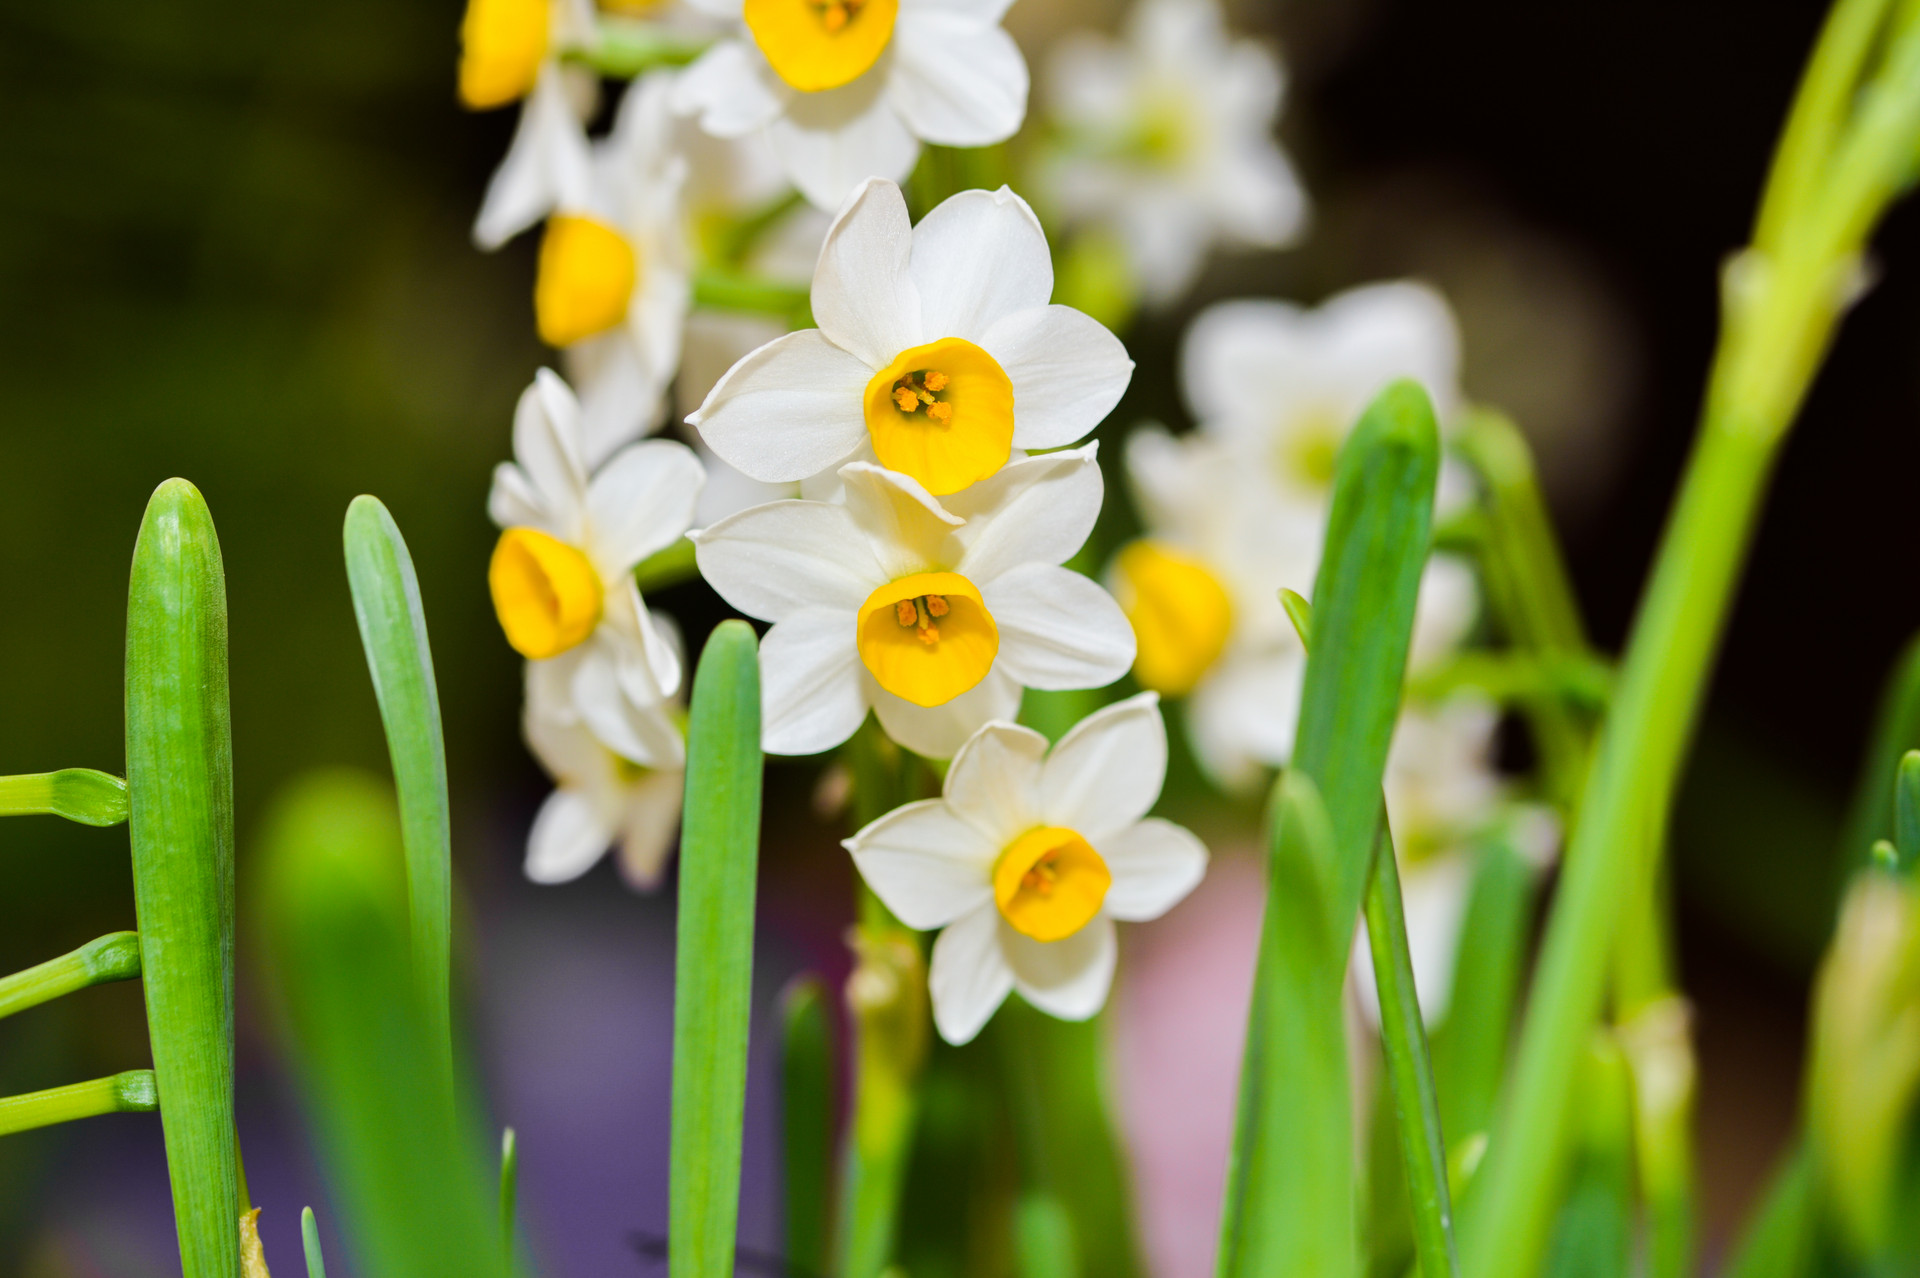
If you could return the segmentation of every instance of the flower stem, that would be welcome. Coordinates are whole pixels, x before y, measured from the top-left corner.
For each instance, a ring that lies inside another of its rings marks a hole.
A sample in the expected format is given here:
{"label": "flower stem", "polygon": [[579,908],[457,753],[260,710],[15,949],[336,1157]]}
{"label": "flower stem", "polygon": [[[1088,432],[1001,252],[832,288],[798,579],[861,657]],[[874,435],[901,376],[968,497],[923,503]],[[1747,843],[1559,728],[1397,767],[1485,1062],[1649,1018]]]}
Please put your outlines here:
{"label": "flower stem", "polygon": [[158,1109],[153,1072],[149,1070],[134,1070],[108,1077],[22,1095],[0,1098],[0,1136],[7,1135],[74,1120],[117,1112],[152,1112]]}
{"label": "flower stem", "polygon": [[0,979],[0,1019],[37,1005],[93,985],[137,978],[141,972],[138,933],[126,931],[107,934],[69,953]]}
{"label": "flower stem", "polygon": [[650,556],[635,567],[634,574],[637,586],[643,596],[693,579],[698,575],[693,542],[682,538]]}
{"label": "flower stem", "polygon": [[692,62],[706,50],[710,41],[670,30],[658,24],[602,16],[599,21],[598,38],[593,44],[566,50],[562,56],[566,61],[586,67],[600,75],[617,79],[632,79],[651,69],[682,66]]}
{"label": "flower stem", "polygon": [[696,272],[693,283],[694,305],[718,309],[762,313],[787,321],[792,328],[812,327],[809,286],[718,267],[707,267]]}
{"label": "flower stem", "polygon": [[58,815],[79,823],[96,826],[113,826],[126,821],[128,812],[127,787],[122,779],[95,770],[74,768],[47,773],[0,777],[0,816],[45,814]]}

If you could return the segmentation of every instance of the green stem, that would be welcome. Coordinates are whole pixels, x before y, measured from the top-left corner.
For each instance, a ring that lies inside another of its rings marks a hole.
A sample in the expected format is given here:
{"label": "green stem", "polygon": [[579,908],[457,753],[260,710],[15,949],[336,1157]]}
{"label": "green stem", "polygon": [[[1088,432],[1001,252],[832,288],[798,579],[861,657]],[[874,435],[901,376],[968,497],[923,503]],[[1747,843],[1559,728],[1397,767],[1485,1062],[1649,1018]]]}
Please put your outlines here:
{"label": "green stem", "polygon": [[682,538],[650,556],[635,567],[634,574],[637,587],[643,596],[695,579],[698,575],[693,541]]}
{"label": "green stem", "polygon": [[152,1112],[158,1109],[153,1071],[135,1070],[96,1080],[0,1099],[0,1136],[7,1135],[74,1120],[118,1112]]}
{"label": "green stem", "polygon": [[1842,832],[1836,859],[1843,884],[1867,863],[1868,853],[1875,841],[1895,835],[1896,777],[1900,761],[1907,751],[1920,745],[1920,636],[1914,637],[1903,650],[1883,692],[1870,745],[1862,765]]}
{"label": "green stem", "polygon": [[565,50],[562,54],[564,61],[587,67],[599,75],[617,79],[632,79],[653,68],[684,66],[697,58],[710,46],[711,40],[685,35],[656,24],[602,16],[599,21],[598,39],[592,44]]}
{"label": "green stem", "polygon": [[719,309],[762,313],[785,320],[793,327],[811,327],[813,323],[810,308],[810,286],[772,279],[718,267],[709,267],[696,272],[693,284],[694,305]]}
{"label": "green stem", "polygon": [[67,954],[0,979],[0,1019],[92,985],[137,978],[140,973],[139,939],[136,932],[124,931],[105,935]]}
{"label": "green stem", "polygon": [[791,981],[781,996],[782,1046],[781,1075],[784,1190],[785,1256],[791,1272],[824,1278],[829,1263],[832,1216],[831,1194],[838,1067],[827,986],[818,976],[807,972]]}
{"label": "green stem", "polygon": [[122,779],[96,770],[75,768],[46,773],[0,777],[0,816],[49,814],[87,825],[112,826],[126,821],[128,813],[127,785]]}
{"label": "green stem", "polygon": [[517,1139],[515,1129],[507,1126],[502,1133],[499,1186],[500,1225],[503,1251],[509,1270],[513,1265],[515,1238],[515,1209],[517,1186]]}

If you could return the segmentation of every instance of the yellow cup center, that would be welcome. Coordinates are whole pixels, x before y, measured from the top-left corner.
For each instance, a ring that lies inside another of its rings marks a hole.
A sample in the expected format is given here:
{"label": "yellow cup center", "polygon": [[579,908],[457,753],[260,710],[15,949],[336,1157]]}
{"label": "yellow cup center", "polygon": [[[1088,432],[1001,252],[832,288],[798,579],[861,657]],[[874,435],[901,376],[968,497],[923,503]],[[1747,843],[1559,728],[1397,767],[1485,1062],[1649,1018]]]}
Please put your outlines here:
{"label": "yellow cup center", "polygon": [[949,337],[904,351],[870,380],[865,395],[865,418],[876,454],[883,467],[912,476],[936,496],[956,492],[994,473],[1009,460],[1014,428],[1014,398],[1010,378],[990,354],[967,340]]}
{"label": "yellow cup center", "polygon": [[489,109],[523,98],[532,89],[549,46],[550,0],[469,0],[459,32],[462,46],[458,72],[458,93],[463,104],[472,109]]}
{"label": "yellow cup center", "polygon": [[556,214],[548,219],[538,258],[535,297],[537,327],[543,342],[561,348],[616,327],[624,320],[638,281],[639,260],[632,244],[615,229],[599,220],[576,214]]}
{"label": "yellow cup center", "polygon": [[780,78],[799,91],[814,92],[840,87],[856,79],[876,63],[891,37],[897,15],[898,0],[745,0],[744,18],[756,42]]}
{"label": "yellow cup center", "polygon": [[920,706],[942,705],[977,685],[991,668],[998,650],[999,632],[976,587],[966,577],[947,571],[914,574],[876,589],[857,612],[857,646],[863,662],[882,688]]}
{"label": "yellow cup center", "polygon": [[1340,450],[1345,439],[1347,422],[1332,408],[1308,411],[1286,424],[1277,435],[1274,458],[1282,483],[1289,487],[1317,490],[1329,488],[1333,482]]}
{"label": "yellow cup center", "polygon": [[1157,542],[1142,540],[1123,547],[1116,560],[1115,596],[1134,628],[1137,645],[1135,676],[1143,686],[1171,697],[1191,691],[1221,654],[1232,629],[1233,611],[1230,595],[1201,561]]}
{"label": "yellow cup center", "polygon": [[516,526],[502,533],[489,565],[489,585],[497,615],[511,647],[534,661],[558,656],[586,639],[599,622],[603,600],[603,585],[595,569],[580,550],[537,529]]}
{"label": "yellow cup center", "polygon": [[1080,931],[1099,911],[1112,880],[1107,864],[1087,841],[1074,830],[1061,827],[1038,827],[1018,837],[1001,852],[993,871],[995,900],[1002,914],[1015,929],[1041,942],[1060,941]]}

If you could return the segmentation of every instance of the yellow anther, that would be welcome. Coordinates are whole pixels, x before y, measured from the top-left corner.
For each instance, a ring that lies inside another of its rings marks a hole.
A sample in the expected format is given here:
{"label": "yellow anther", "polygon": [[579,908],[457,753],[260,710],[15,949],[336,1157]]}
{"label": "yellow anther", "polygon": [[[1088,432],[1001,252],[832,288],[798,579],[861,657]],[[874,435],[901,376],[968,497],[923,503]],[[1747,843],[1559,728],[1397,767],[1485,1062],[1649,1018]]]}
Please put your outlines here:
{"label": "yellow anther", "polygon": [[938,595],[930,595],[923,598],[923,602],[928,613],[936,619],[948,615],[950,609],[945,597]]}
{"label": "yellow anther", "polygon": [[538,258],[535,297],[537,327],[543,341],[560,348],[616,327],[625,319],[638,279],[639,261],[631,243],[612,227],[591,217],[558,213],[549,218]]}
{"label": "yellow anther", "polygon": [[893,398],[902,413],[913,413],[918,405],[918,400],[913,390],[907,387],[902,386],[894,388]]}
{"label": "yellow anther", "polygon": [[793,88],[807,92],[823,91],[851,83],[875,64],[890,41],[898,10],[897,0],[754,0],[744,0],[744,18],[755,41],[777,74]]}
{"label": "yellow anther", "polygon": [[917,625],[918,621],[918,613],[915,600],[904,599],[897,602],[895,606],[897,623],[905,628]]}
{"label": "yellow anther", "polygon": [[1005,848],[995,864],[993,879],[996,904],[1007,921],[1017,930],[1042,942],[1060,941],[1078,932],[1097,915],[1111,884],[1111,874],[1102,857],[1078,832],[1062,827],[1038,827],[1020,836]]}
{"label": "yellow anther", "polygon": [[947,374],[938,370],[929,370],[924,373],[922,380],[924,387],[928,391],[937,393],[946,389],[949,379]]}
{"label": "yellow anther", "polygon": [[463,105],[478,110],[501,106],[526,96],[536,81],[549,44],[550,0],[469,0],[460,29],[462,49],[458,69],[458,92]]}
{"label": "yellow anther", "polygon": [[949,424],[953,416],[953,406],[946,403],[932,403],[927,406],[926,413],[929,419],[935,423],[944,426]]}
{"label": "yellow anther", "polygon": [[998,630],[976,587],[962,575],[944,572],[918,573],[878,588],[858,610],[855,641],[863,663],[882,688],[920,706],[942,705],[978,684],[991,668],[998,650]]}
{"label": "yellow anther", "polygon": [[538,530],[525,527],[507,528],[498,542],[489,567],[489,585],[496,612],[509,643],[526,658],[538,660],[557,656],[587,639],[599,622],[603,601],[603,585],[594,567],[579,549]]}
{"label": "yellow anther", "polygon": [[1219,657],[1233,629],[1233,607],[1226,590],[1202,562],[1171,547],[1150,541],[1137,541],[1123,548],[1115,560],[1114,595],[1134,628],[1138,647],[1134,673],[1141,685],[1170,697],[1191,691]]}

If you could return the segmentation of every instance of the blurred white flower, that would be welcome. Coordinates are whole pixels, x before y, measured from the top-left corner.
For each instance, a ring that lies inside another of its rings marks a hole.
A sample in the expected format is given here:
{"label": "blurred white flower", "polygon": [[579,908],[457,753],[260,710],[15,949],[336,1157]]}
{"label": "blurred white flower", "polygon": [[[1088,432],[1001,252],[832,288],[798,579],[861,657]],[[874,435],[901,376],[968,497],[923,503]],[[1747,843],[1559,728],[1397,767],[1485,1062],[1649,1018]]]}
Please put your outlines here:
{"label": "blurred white flower", "polygon": [[840,469],[845,502],[781,501],[741,512],[693,534],[700,572],[727,602],[744,613],[776,623],[762,641],[764,749],[773,754],[810,754],[838,745],[858,729],[870,706],[891,738],[925,757],[948,758],[982,723],[1016,714],[1023,687],[1067,689],[1103,686],[1123,674],[1135,655],[1132,631],[1114,601],[1096,583],[1060,565],[1084,543],[1100,508],[1103,481],[1091,446],[1017,461],[943,503],[911,478],[861,461]]}
{"label": "blurred white flower", "polygon": [[[576,704],[571,683],[553,661],[528,663],[524,728],[527,743],[557,786],[538,812],[529,835],[524,870],[530,881],[546,884],[567,882],[584,874],[613,846],[622,879],[640,891],[657,887],[680,820],[685,764],[676,705],[664,701],[635,709],[655,721],[644,739],[662,753],[634,761],[609,748],[592,729]],[[670,641],[675,637],[664,617],[660,619]]]}
{"label": "blurred white flower", "polygon": [[1081,31],[1061,41],[1047,67],[1048,102],[1058,141],[1043,167],[1049,195],[1069,220],[1110,227],[1120,238],[1147,302],[1169,303],[1190,286],[1214,243],[1274,249],[1292,242],[1306,223],[1307,201],[1292,167],[1272,137],[1285,82],[1277,60],[1254,40],[1229,40],[1215,0],[1141,0],[1130,17],[1123,41]]}
{"label": "blurred white flower", "polygon": [[974,1037],[1015,988],[1034,1006],[1061,1019],[1087,1020],[1105,1004],[1117,952],[1114,922],[1156,919],[1191,892],[1204,875],[1209,855],[1200,840],[1182,827],[1146,815],[1160,794],[1167,761],[1166,737],[1154,694],[1145,693],[1087,716],[1049,752],[1045,736],[1008,722],[987,723],[960,748],[946,776],[942,798],[909,804],[877,820],[845,842],[861,873],[876,895],[910,928],[944,928],[933,947],[929,981],[935,1024],[946,1041],[961,1045]]}
{"label": "blurred white flower", "polygon": [[577,712],[605,745],[636,763],[666,759],[679,749],[677,730],[663,734],[658,706],[680,686],[682,665],[674,645],[648,611],[631,573],[637,563],[685,535],[705,477],[691,449],[676,442],[653,439],[618,452],[590,481],[580,445],[580,407],[561,378],[542,369],[519,402],[514,425],[515,461],[496,468],[488,512],[503,531],[490,563],[489,585],[498,618],[511,645],[531,661],[554,668],[540,677],[564,681]]}
{"label": "blurred white flower", "polygon": [[1009,190],[963,192],[944,202],[913,227],[898,186],[873,178],[856,190],[828,233],[812,280],[812,310],[821,327],[792,333],[753,351],[724,376],[689,420],[718,455],[752,478],[771,483],[799,481],[834,470],[851,458],[869,456],[941,496],[993,475],[1018,450],[1068,445],[1092,430],[1121,398],[1133,365],[1119,340],[1086,314],[1050,302],[1054,276],[1045,235],[1027,203]]}
{"label": "blurred white flower", "polygon": [[676,110],[697,115],[704,130],[721,137],[739,137],[764,130],[792,181],[814,205],[834,209],[870,175],[900,180],[912,169],[922,141],[968,148],[1004,141],[1020,128],[1027,104],[1028,72],[1020,50],[999,24],[1008,0],[701,0],[702,8],[735,24],[736,36],[721,40],[684,71],[675,96]]}

